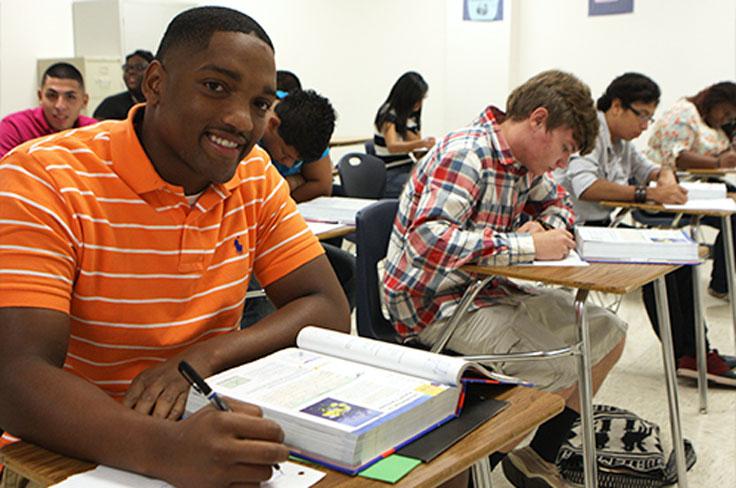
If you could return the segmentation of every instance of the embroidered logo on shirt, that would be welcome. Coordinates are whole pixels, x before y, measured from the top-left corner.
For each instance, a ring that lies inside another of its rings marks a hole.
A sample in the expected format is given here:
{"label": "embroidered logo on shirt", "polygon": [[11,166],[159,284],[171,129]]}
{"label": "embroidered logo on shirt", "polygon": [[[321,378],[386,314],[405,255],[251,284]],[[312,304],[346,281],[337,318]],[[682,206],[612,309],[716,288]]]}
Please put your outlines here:
{"label": "embroidered logo on shirt", "polygon": [[243,251],[243,247],[239,240],[239,237],[236,237],[234,241],[234,245],[236,249],[236,250],[240,255]]}

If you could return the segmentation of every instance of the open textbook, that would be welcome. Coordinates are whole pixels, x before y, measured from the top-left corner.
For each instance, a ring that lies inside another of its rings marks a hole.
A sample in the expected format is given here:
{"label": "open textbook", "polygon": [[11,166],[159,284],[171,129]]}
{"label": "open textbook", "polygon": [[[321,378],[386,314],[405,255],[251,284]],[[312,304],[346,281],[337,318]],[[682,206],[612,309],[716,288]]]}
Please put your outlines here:
{"label": "open textbook", "polygon": [[[210,377],[207,381],[217,394],[258,405],[262,409],[264,417],[272,419],[281,425],[285,433],[285,443],[295,455],[350,474],[355,473],[458,415],[464,399],[463,386],[464,382],[478,382],[522,384],[520,380],[492,372],[482,366],[462,359],[308,326],[300,332],[297,339],[298,348],[289,348]],[[204,397],[190,389],[185,416],[209,404]]]}
{"label": "open textbook", "polygon": [[632,263],[673,264],[693,264],[699,262],[698,245],[685,231],[676,229],[642,229],[620,228],[590,227],[581,226],[575,228],[575,234],[578,252],[584,260],[589,261]]}

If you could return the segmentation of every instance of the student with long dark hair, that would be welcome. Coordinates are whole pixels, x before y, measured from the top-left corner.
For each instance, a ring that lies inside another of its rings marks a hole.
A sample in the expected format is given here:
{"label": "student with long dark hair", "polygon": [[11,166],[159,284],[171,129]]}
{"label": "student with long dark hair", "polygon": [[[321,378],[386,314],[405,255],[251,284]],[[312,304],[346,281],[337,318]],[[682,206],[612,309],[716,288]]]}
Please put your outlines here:
{"label": "student with long dark hair", "polygon": [[[736,152],[732,149],[731,137],[724,127],[736,120],[736,84],[729,81],[715,84],[704,89],[694,96],[680,99],[654,123],[653,131],[648,141],[647,155],[653,162],[663,165],[675,166],[679,169],[702,168],[736,168]],[[714,261],[708,291],[715,298],[728,298],[728,286],[723,238],[723,233],[719,232],[715,242],[713,251]],[[720,229],[720,218],[705,218],[700,223]],[[732,223],[736,226],[736,218],[732,218]]]}
{"label": "student with long dark hair", "polygon": [[402,75],[393,86],[388,97],[378,110],[374,122],[374,142],[376,155],[385,161],[388,167],[385,196],[389,198],[398,198],[411,172],[413,160],[410,153],[418,150],[431,148],[435,142],[434,137],[422,138],[421,133],[421,112],[423,101],[428,91],[428,85],[419,73],[411,71]]}

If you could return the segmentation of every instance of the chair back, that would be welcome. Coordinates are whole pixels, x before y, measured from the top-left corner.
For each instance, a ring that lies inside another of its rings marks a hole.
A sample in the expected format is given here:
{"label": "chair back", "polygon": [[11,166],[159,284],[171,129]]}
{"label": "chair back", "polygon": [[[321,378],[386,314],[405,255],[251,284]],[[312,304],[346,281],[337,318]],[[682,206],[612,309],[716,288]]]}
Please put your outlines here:
{"label": "chair back", "polygon": [[373,140],[371,139],[372,140],[367,140],[364,144],[365,149],[365,153],[371,155],[375,156],[376,154],[375,145]]}
{"label": "chair back", "polygon": [[356,217],[357,237],[356,305],[357,311],[357,329],[360,336],[372,338],[390,342],[399,342],[398,336],[390,321],[385,318],[382,313],[379,292],[379,279],[377,265],[386,255],[390,237],[398,207],[398,199],[385,199],[377,202],[359,211]]}
{"label": "chair back", "polygon": [[383,197],[386,185],[386,168],[384,162],[379,158],[367,154],[355,152],[351,152],[344,155],[340,160],[338,164],[338,171],[344,195],[347,197],[360,198],[367,198],[378,199]]}

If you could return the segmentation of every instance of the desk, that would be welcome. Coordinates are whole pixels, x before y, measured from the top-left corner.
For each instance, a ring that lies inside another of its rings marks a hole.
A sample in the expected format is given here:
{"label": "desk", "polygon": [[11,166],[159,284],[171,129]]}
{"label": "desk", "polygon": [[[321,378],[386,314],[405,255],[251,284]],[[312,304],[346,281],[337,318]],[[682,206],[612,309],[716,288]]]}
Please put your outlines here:
{"label": "desk", "polygon": [[[655,293],[661,328],[661,340],[669,407],[672,436],[676,459],[679,487],[687,487],[686,462],[680,420],[678,395],[676,385],[674,357],[664,276],[680,266],[673,265],[612,264],[593,263],[586,267],[483,266],[464,266],[463,270],[482,276],[469,286],[458,308],[467,307],[482,288],[494,277],[501,276],[572,287],[578,289],[574,302],[579,334],[578,368],[585,475],[585,487],[590,488],[597,487],[597,468],[595,460],[595,442],[593,426],[592,391],[589,333],[589,326],[585,312],[585,301],[590,290],[619,294],[625,294],[656,280]],[[461,315],[456,312],[447,328],[452,329],[454,319],[459,322]],[[468,359],[482,359],[471,355]]]}
{"label": "desk", "polygon": [[697,177],[711,177],[724,176],[736,173],[736,168],[692,168],[685,170],[686,173]]}
{"label": "desk", "polygon": [[[683,215],[696,216],[695,226],[699,225],[699,219],[704,216],[716,217],[721,219],[721,230],[725,246],[725,255],[727,275],[727,281],[729,289],[729,299],[734,330],[734,339],[736,343],[736,260],[733,241],[733,232],[731,217],[735,212],[724,210],[709,210],[699,209],[677,210],[667,209],[663,205],[654,203],[642,203],[615,201],[601,201],[601,205],[612,208],[639,209],[656,213],[668,213],[676,216],[675,223]],[[700,401],[700,412],[704,414],[707,410],[707,372],[705,344],[705,335],[699,287],[698,266],[693,266],[693,292],[695,303],[697,356],[698,370],[699,375],[698,382]],[[733,194],[728,195],[733,199]]]}
{"label": "desk", "polygon": [[345,236],[355,232],[356,228],[354,225],[324,224],[317,222],[311,222],[307,221],[307,226],[315,235],[320,241]]}
{"label": "desk", "polygon": [[340,147],[356,145],[361,145],[368,141],[370,141],[374,138],[370,137],[344,137],[340,138],[335,138],[329,141],[329,147]]}
{"label": "desk", "polygon": [[[535,427],[563,410],[565,402],[558,396],[523,387],[514,387],[496,397],[511,403],[508,407],[431,462],[419,466],[398,483],[395,487],[433,487],[457,475],[468,468],[477,460],[487,456],[510,442],[520,441]],[[22,442],[5,447],[0,452],[0,458],[12,476],[20,475],[44,486],[59,482],[71,475],[94,468],[94,464],[56,454],[31,444]],[[386,488],[385,483],[358,477],[353,477],[318,467],[329,474],[315,486],[319,488],[345,487]],[[14,488],[13,485],[1,484],[2,488]]]}

